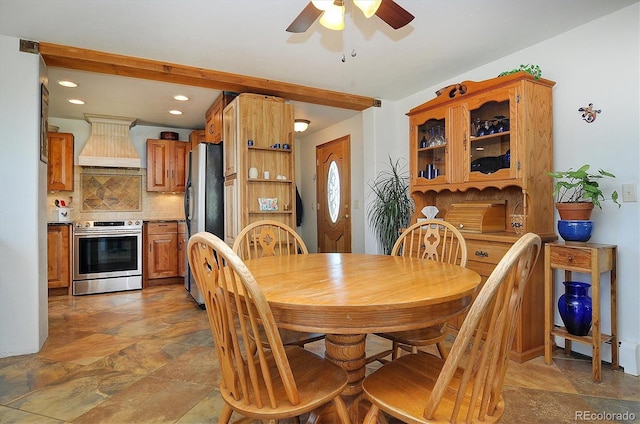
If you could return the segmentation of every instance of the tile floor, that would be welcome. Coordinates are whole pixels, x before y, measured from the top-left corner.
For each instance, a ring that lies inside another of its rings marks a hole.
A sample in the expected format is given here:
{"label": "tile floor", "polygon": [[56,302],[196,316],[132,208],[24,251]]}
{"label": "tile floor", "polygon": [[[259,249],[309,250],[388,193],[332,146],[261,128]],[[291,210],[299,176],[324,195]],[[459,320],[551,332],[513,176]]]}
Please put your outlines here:
{"label": "tile floor", "polygon": [[[222,404],[217,388],[220,377],[206,314],[198,308],[181,286],[163,286],[137,291],[77,297],[52,297],[49,302],[49,337],[40,353],[0,359],[0,423],[216,423]],[[541,356],[523,364],[511,362],[504,391],[507,407],[502,423],[577,423],[575,412],[633,414],[634,419],[588,421],[583,422],[640,422],[640,378],[612,370],[604,363],[601,383],[592,383],[590,358],[565,357],[563,351],[557,350],[553,365],[545,365]],[[368,348],[375,352],[383,341],[372,336]],[[322,352],[322,341],[311,348]]]}

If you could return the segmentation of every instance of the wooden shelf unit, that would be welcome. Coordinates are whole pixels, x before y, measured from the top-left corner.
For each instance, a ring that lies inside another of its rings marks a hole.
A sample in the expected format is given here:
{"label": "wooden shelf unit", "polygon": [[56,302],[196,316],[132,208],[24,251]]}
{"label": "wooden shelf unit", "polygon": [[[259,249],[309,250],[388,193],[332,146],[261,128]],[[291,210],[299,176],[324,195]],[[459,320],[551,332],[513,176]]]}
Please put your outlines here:
{"label": "wooden shelf unit", "polygon": [[[225,171],[225,242],[232,246],[237,234],[248,224],[258,220],[273,219],[295,228],[295,159],[293,106],[281,98],[248,93],[244,93],[239,95],[225,107],[223,116]],[[260,210],[259,198],[277,198],[278,210]],[[249,178],[249,170],[252,166],[258,169],[258,178]],[[269,171],[270,178],[264,178],[264,171]],[[280,148],[271,147],[280,143]],[[289,145],[288,149],[283,148],[285,144]],[[278,180],[277,176],[285,176]]]}
{"label": "wooden shelf unit", "polygon": [[[555,344],[554,336],[565,338],[565,353],[570,354],[572,341],[588,344],[592,349],[592,375],[594,381],[601,382],[601,343],[611,342],[612,369],[619,369],[617,327],[617,246],[613,245],[589,243],[547,243],[545,247],[544,257],[545,269],[545,363],[552,364],[552,351]],[[554,313],[556,305],[555,298],[555,269],[564,269],[565,281],[572,281],[572,272],[590,273],[592,294],[592,327],[588,335],[580,336],[569,334],[565,327],[555,326]],[[611,334],[606,334],[601,332],[600,275],[606,272],[610,272],[610,292]]]}

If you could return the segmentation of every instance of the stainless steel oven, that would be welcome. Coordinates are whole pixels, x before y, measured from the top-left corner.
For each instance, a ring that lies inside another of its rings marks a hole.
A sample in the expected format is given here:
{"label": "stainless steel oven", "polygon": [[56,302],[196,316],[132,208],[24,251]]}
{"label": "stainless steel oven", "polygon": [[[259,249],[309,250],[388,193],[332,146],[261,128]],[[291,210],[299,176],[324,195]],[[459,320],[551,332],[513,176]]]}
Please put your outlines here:
{"label": "stainless steel oven", "polygon": [[73,295],[79,295],[141,289],[142,285],[142,220],[125,220],[123,221],[79,221],[74,223],[73,240]]}

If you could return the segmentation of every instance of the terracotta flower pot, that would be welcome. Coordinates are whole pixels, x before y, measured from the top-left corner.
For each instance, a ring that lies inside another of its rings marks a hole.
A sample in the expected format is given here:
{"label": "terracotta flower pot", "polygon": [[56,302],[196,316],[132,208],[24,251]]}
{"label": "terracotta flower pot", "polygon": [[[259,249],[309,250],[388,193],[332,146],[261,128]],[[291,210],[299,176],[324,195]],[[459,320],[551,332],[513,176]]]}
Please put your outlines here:
{"label": "terracotta flower pot", "polygon": [[593,203],[589,202],[575,202],[571,203],[556,203],[556,209],[558,210],[561,220],[590,220],[591,214],[594,207]]}

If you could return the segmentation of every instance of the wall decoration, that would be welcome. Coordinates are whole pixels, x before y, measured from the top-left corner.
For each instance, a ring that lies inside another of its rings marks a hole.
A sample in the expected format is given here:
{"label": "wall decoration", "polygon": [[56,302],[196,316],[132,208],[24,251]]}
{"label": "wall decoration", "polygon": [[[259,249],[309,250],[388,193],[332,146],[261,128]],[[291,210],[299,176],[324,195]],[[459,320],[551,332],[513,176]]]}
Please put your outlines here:
{"label": "wall decoration", "polygon": [[577,110],[582,113],[582,117],[587,123],[591,123],[595,121],[597,114],[601,113],[601,110],[599,110],[593,109],[593,103],[588,103],[590,104],[586,107],[582,107]]}
{"label": "wall decoration", "polygon": [[142,178],[140,175],[115,175],[81,174],[82,211],[142,211],[142,206],[141,192]]}
{"label": "wall decoration", "polygon": [[45,84],[41,82],[41,90],[40,131],[40,160],[45,163],[49,162],[48,161],[48,116],[48,111],[49,93],[47,88]]}

